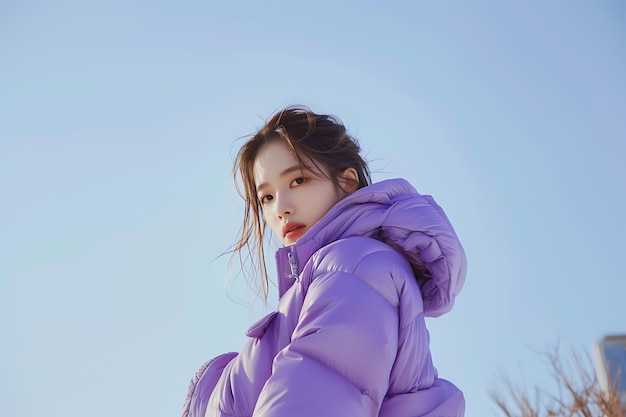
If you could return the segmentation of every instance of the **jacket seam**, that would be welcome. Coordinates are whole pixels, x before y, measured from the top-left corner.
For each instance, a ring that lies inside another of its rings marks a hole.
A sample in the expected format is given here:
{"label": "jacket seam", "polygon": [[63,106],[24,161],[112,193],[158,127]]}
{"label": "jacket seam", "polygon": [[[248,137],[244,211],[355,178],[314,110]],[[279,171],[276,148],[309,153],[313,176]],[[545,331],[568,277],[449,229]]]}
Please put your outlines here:
{"label": "jacket seam", "polygon": [[[355,272],[364,261],[368,258],[376,254],[381,253],[385,253],[388,251],[380,249],[379,249],[366,255],[361,257],[361,258],[351,270],[349,273],[351,275],[358,279],[367,285],[373,290],[389,304],[394,309],[398,310],[398,307],[393,304],[379,291],[369,282],[358,275]],[[389,269],[386,269],[387,275],[391,276]],[[392,283],[395,289],[395,285],[393,282],[393,279],[391,279]],[[397,288],[395,290],[397,295]],[[393,250],[390,246],[389,248]]]}

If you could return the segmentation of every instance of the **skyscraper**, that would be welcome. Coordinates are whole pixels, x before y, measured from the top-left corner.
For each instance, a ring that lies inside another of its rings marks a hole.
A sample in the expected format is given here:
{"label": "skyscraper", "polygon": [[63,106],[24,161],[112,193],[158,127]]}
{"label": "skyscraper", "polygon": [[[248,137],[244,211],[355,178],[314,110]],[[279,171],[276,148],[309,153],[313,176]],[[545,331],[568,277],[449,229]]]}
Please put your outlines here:
{"label": "skyscraper", "polygon": [[617,388],[620,394],[622,404],[626,405],[626,335],[608,336],[595,344],[594,348],[597,365],[597,374],[600,383],[605,390],[608,390],[610,384],[617,384]]}

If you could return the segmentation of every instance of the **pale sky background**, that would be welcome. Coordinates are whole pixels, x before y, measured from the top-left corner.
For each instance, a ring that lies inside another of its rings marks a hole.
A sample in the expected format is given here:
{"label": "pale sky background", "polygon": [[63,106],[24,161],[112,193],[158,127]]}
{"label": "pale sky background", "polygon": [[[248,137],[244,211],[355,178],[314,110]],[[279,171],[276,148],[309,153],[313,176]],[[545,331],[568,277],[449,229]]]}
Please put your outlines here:
{"label": "pale sky background", "polygon": [[548,386],[552,382],[536,353],[565,340],[577,349],[587,349],[604,335],[626,333],[625,273],[626,154],[626,7],[623,1],[482,1],[474,2],[396,1],[234,2],[218,1],[0,1],[0,416],[179,416],[190,377],[205,360],[226,351],[238,351],[245,342],[245,329],[265,311],[241,279],[228,286],[226,258],[211,261],[233,243],[241,218],[241,205],[231,183],[230,166],[241,137],[253,133],[275,110],[297,102],[340,117],[359,140],[378,180],[397,176],[409,179],[421,193],[433,195],[447,212],[465,246],[469,262],[466,285],[449,315],[429,321],[433,356],[441,376],[454,382],[466,393],[467,416],[498,416],[487,391],[497,387],[500,368],[517,381]]}

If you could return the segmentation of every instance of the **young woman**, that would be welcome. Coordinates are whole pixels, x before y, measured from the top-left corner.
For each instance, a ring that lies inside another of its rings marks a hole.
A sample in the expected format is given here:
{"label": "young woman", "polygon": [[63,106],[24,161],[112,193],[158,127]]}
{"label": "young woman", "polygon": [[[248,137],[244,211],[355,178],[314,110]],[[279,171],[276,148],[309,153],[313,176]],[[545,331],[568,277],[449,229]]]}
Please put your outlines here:
{"label": "young woman", "polygon": [[206,362],[192,379],[182,415],[188,417],[222,416],[289,417],[350,416],[436,417],[464,415],[464,396],[452,383],[439,378],[431,359],[425,316],[436,317],[449,311],[465,280],[466,262],[464,251],[446,215],[431,197],[418,194],[410,184],[400,178],[370,185],[369,170],[359,154],[360,148],[338,119],[293,106],[279,112],[238,151],[234,173],[242,179],[246,206],[242,230],[233,252],[245,255],[253,251],[265,290],[268,281],[262,249],[267,225],[283,245],[276,253],[279,306],[247,331],[248,341],[240,353],[227,353]]}

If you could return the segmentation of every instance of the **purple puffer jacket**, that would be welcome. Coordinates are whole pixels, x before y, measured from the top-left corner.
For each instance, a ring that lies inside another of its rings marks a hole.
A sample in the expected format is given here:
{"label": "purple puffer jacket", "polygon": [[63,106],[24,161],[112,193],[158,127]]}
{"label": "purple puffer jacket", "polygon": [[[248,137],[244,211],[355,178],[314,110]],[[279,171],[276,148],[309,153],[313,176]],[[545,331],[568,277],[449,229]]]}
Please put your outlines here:
{"label": "purple puffer jacket", "polygon": [[183,411],[184,417],[227,416],[284,417],[333,416],[435,417],[464,416],[464,397],[452,383],[438,377],[431,359],[425,316],[436,317],[449,311],[464,282],[466,270],[465,254],[452,226],[444,213],[431,197],[419,195],[408,182],[398,179],[385,181],[360,189],[339,202],[295,244],[278,250],[276,254],[279,290],[278,308],[251,327],[247,333],[250,338],[240,354],[228,353],[205,363],[192,380]]}

